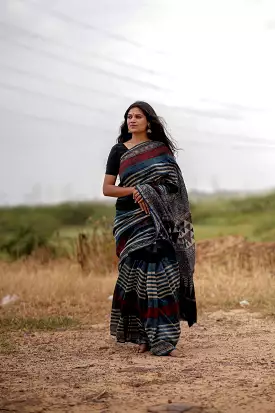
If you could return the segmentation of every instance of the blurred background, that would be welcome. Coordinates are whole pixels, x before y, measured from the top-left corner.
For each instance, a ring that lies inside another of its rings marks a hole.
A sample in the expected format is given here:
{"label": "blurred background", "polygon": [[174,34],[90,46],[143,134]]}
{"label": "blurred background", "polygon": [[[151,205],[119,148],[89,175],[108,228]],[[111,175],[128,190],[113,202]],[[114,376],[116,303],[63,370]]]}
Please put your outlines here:
{"label": "blurred background", "polygon": [[275,197],[272,192],[275,187],[275,61],[273,52],[275,44],[275,2],[270,0],[142,0],[135,2],[124,0],[77,0],[0,0],[0,184],[1,224],[3,229],[12,210],[17,220],[27,222],[26,215],[31,210],[21,205],[47,205],[63,203],[63,207],[40,207],[37,214],[48,213],[55,219],[64,221],[58,227],[70,232],[72,226],[87,224],[87,219],[103,216],[113,217],[113,201],[102,196],[102,184],[109,151],[116,141],[125,110],[135,100],[147,100],[166,121],[169,129],[181,149],[178,158],[193,205],[193,213],[199,239],[226,234],[240,234],[256,239],[273,240],[275,232],[272,222],[275,206]]}

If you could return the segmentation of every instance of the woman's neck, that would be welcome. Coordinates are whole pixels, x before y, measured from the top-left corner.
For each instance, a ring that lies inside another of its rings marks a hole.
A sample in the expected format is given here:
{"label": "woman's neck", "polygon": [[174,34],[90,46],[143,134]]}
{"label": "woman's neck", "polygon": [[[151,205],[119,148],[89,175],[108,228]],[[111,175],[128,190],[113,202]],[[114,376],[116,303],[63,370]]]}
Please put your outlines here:
{"label": "woman's neck", "polygon": [[150,140],[147,135],[146,133],[133,133],[132,136],[131,141],[136,143],[140,143],[145,141]]}

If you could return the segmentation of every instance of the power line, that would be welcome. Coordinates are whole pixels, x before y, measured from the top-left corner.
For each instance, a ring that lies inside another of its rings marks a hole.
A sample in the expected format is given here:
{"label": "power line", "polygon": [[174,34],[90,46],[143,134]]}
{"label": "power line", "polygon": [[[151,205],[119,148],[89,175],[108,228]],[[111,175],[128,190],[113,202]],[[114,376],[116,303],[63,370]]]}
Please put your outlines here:
{"label": "power line", "polygon": [[[83,86],[73,83],[68,82],[62,79],[55,79],[47,76],[43,74],[39,74],[25,70],[20,68],[20,69],[14,67],[10,65],[3,64],[0,66],[0,70],[10,70],[22,75],[35,78],[52,83],[63,84],[70,87],[74,87],[86,91],[84,92],[90,91],[90,92],[114,97],[119,98],[128,102],[130,100],[126,96],[122,96],[115,93],[111,91],[106,91],[93,88],[89,86]],[[184,107],[174,107],[168,106],[163,103],[161,105],[166,108],[172,109],[179,110],[186,113],[190,113],[194,115],[205,116],[209,117],[213,113],[210,111],[205,111],[196,109],[192,109]],[[228,119],[228,117],[216,113],[212,115],[213,117],[222,118]],[[157,101],[152,103],[157,104]]]}
{"label": "power line", "polygon": [[93,108],[88,105],[77,103],[74,102],[60,97],[49,95],[45,93],[38,91],[33,91],[21,86],[8,84],[0,82],[0,87],[9,90],[16,90],[33,95],[39,96],[45,99],[47,99],[61,102],[71,106],[84,108],[85,109],[91,111],[97,112],[101,114],[111,114],[112,112],[101,109],[95,108],[93,106]]}
{"label": "power line", "polygon": [[225,144],[220,142],[210,141],[186,140],[183,142],[193,145],[204,145],[204,144],[208,146],[210,145],[215,147],[222,146],[226,147],[227,145],[231,147],[233,149],[238,149],[242,148],[249,149],[256,149],[263,148],[270,149],[274,148],[275,150],[275,143],[264,144],[257,142],[253,142],[252,144],[252,139],[250,143],[246,142],[226,142]]}
{"label": "power line", "polygon": [[167,91],[171,92],[170,90],[153,84],[149,82],[137,79],[134,79],[128,76],[118,74],[113,72],[106,69],[103,69],[93,65],[89,65],[84,63],[77,62],[70,58],[62,56],[62,57],[53,52],[42,50],[37,50],[34,46],[27,45],[21,42],[16,39],[10,39],[5,37],[5,41],[17,45],[17,46],[36,53],[42,55],[43,55],[62,62],[89,72],[90,73],[92,71],[104,76],[110,77],[110,76],[123,81],[138,84],[144,87],[149,87],[156,90]]}
{"label": "power line", "polygon": [[[84,109],[102,114],[109,114],[112,112],[92,107],[88,105],[74,102],[66,99],[51,95],[38,91],[34,91],[21,86],[8,84],[0,82],[0,87],[4,88],[8,90],[16,90],[24,92],[33,95],[41,97],[46,99],[58,101],[72,106],[84,108]],[[249,137],[240,137],[245,142],[232,142],[233,145],[244,146],[248,143],[254,145],[263,145],[255,140]],[[222,134],[228,141],[237,138],[233,135],[230,135]],[[273,146],[273,142],[269,141],[270,140],[265,139],[265,144]],[[10,69],[14,70],[20,74],[23,70],[11,68]],[[211,136],[215,136],[220,137],[217,133],[211,133]],[[188,142],[197,144],[195,140],[191,140]],[[208,144],[211,142],[207,141],[203,141],[198,144],[206,142]],[[47,80],[51,81],[53,80],[46,77]],[[215,146],[216,143],[213,140],[212,142]],[[28,76],[32,76],[31,72]],[[43,80],[45,76],[41,76]],[[37,77],[40,78],[39,74]],[[263,139],[260,140],[263,141]]]}
{"label": "power line", "polygon": [[91,57],[90,56],[124,67],[141,71],[152,75],[173,77],[168,73],[155,71],[155,70],[146,68],[138,65],[127,62],[123,62],[119,60],[112,57],[112,58],[101,53],[96,52],[92,51],[82,51],[77,48],[63,42],[59,40],[51,38],[46,36],[26,29],[18,26],[13,23],[7,23],[3,21],[0,21],[0,24],[8,29],[13,28],[11,29],[16,30],[20,33],[30,37],[36,40],[40,40],[44,42],[48,42],[54,45],[58,45],[62,47],[76,52],[86,57]]}
{"label": "power line", "polygon": [[[31,0],[25,1],[22,3],[26,4],[30,4],[40,11],[50,16],[53,16],[67,23],[73,24],[80,27],[103,34],[104,36],[120,42],[126,43],[132,46],[153,52],[157,54],[163,55],[167,54],[162,51],[152,48],[145,45],[120,34],[114,33],[102,28],[95,26],[90,23],[85,22],[81,22],[74,18],[66,14],[54,9],[50,10],[44,8],[37,4]],[[18,1],[22,2],[22,0],[18,0]]]}
{"label": "power line", "polygon": [[[88,86],[83,86],[64,81],[53,79],[46,76],[21,69],[19,69],[9,65],[0,66],[0,70],[4,70],[13,71],[16,73],[32,78],[36,78],[50,83],[63,84],[67,86],[74,87],[78,88],[82,90],[89,91],[92,93],[101,94],[108,96],[110,96],[124,100],[129,100],[125,97],[122,97],[119,95],[109,91],[101,91],[97,89],[92,88]],[[246,141],[250,141],[251,143],[255,143],[255,139],[248,137],[242,137],[242,139]],[[66,103],[72,104],[78,106],[75,102],[68,101],[64,99],[61,99]],[[222,134],[228,139],[236,138],[230,135],[226,135]],[[181,108],[182,112],[188,112],[188,109],[184,108]],[[83,106],[91,111],[92,108],[87,105]],[[273,143],[265,138],[266,144]],[[214,133],[210,135],[219,137],[220,135]],[[47,95],[50,99],[55,97],[51,95]],[[38,92],[34,92],[30,91],[30,93],[40,93]],[[56,99],[61,100],[58,96]],[[42,95],[42,93],[39,94]]]}
{"label": "power line", "polygon": [[[48,95],[45,96],[48,98],[50,98],[64,102],[68,104],[81,107],[85,107],[86,109],[91,110],[91,109],[88,105],[82,104],[78,104],[74,102],[61,98],[57,97],[53,97]],[[79,85],[73,85],[68,82],[62,82],[65,84],[76,87],[81,88],[85,90],[89,89],[95,93],[99,93],[111,95],[118,97],[119,95],[115,94],[111,92],[105,92],[97,90],[87,87],[82,87]],[[42,95],[44,94],[41,92],[35,92],[29,91],[25,89],[27,93],[34,93]],[[40,77],[46,79],[46,76],[42,75],[32,74],[32,76]],[[30,47],[26,45],[23,45],[19,44],[19,47],[21,47],[29,49]],[[176,109],[180,109],[185,112],[189,110],[188,108],[178,108]],[[253,139],[245,137],[241,138],[246,140],[248,139],[251,143]],[[55,80],[48,78],[47,81],[57,82]],[[31,48],[33,50],[37,53],[38,53],[41,52],[36,50],[37,49]],[[17,69],[9,67],[13,70],[17,70],[17,73],[21,70]],[[54,58],[59,59],[59,56],[54,55]],[[270,144],[271,142],[265,139],[266,143]],[[16,45],[18,45],[18,42],[15,42]],[[26,70],[24,74],[28,73]],[[95,112],[96,111],[98,110],[94,108]],[[44,51],[40,51],[43,53],[45,53]],[[256,143],[254,142],[253,142],[254,145]],[[22,69],[21,72],[23,72],[23,70]],[[100,110],[97,111],[101,112]],[[6,87],[6,85],[3,86]]]}
{"label": "power line", "polygon": [[36,114],[19,111],[15,109],[11,109],[6,107],[2,105],[0,105],[1,110],[8,111],[6,112],[13,113],[22,117],[26,117],[34,119],[38,121],[45,122],[50,122],[60,124],[61,123],[71,126],[79,127],[89,129],[90,131],[96,129],[102,132],[102,131],[113,134],[115,132],[101,127],[96,126],[91,124],[87,125],[79,123],[68,121],[70,120],[57,119],[45,116],[36,115]]}
{"label": "power line", "polygon": [[[8,112],[13,113],[19,116],[32,118],[38,121],[47,122],[57,123],[58,124],[63,123],[72,126],[80,127],[92,130],[96,129],[102,132],[114,134],[114,131],[108,130],[104,128],[93,125],[87,125],[69,121],[61,119],[56,119],[48,117],[23,112],[8,108],[0,104],[1,109]],[[235,144],[237,143],[232,144],[231,142],[226,142],[227,146],[221,143],[216,142],[195,140],[184,140],[183,143],[192,145],[199,146],[207,145],[207,147],[212,146],[225,148],[229,146],[233,149],[242,149],[243,147],[247,149],[257,149],[255,150],[264,149],[275,149],[275,145],[269,145],[256,144],[252,145],[247,144]]]}
{"label": "power line", "polygon": [[[62,79],[56,79],[49,77],[45,75],[32,72],[22,69],[16,68],[10,65],[1,65],[0,70],[14,71],[15,73],[32,78],[36,78],[45,82],[65,85],[69,87],[77,88],[86,92],[89,92],[107,96],[111,96],[115,98],[119,98],[128,102],[129,100],[127,97],[118,95],[118,94],[110,91],[106,91],[93,88],[89,86],[84,86],[73,83],[67,82]],[[189,108],[181,107],[176,107],[175,109],[180,110],[186,113],[192,112]],[[243,136],[242,139],[253,142],[256,140],[249,137]],[[196,110],[193,110],[193,114],[203,115],[203,112],[201,113]],[[169,109],[173,109],[175,108],[164,105],[162,102],[162,106]],[[225,135],[223,132],[223,136],[225,136],[229,139],[231,139],[233,135]],[[273,143],[269,140],[265,139],[265,143]],[[215,133],[211,133],[213,137],[213,135],[220,136]],[[153,103],[156,104],[156,102]]]}
{"label": "power line", "polygon": [[[16,25],[10,23],[8,24],[1,21],[0,20],[0,24],[5,27],[10,28],[11,27],[27,36],[32,37],[30,38],[41,40],[44,42],[49,42],[52,44],[58,44],[62,46],[63,48],[66,47],[67,49],[76,51],[79,53],[78,49],[65,44],[59,41],[54,40],[41,35],[22,28]],[[107,59],[109,61],[117,63],[115,64],[121,64],[119,65],[123,66],[126,64],[120,62],[120,61],[109,58],[99,54],[95,53],[95,55],[99,58],[103,59]],[[189,112],[191,113],[198,112],[198,110],[193,110],[189,108],[184,108],[185,112]],[[163,74],[154,71],[147,71],[151,74],[158,75],[165,75]],[[94,52],[79,52],[86,56],[92,54],[94,54]],[[136,66],[132,66],[137,69],[146,71],[148,70],[147,69],[140,67]],[[207,114],[206,111],[202,111],[201,114],[203,116],[208,116],[208,112]],[[222,118],[225,117],[221,114],[216,114],[216,117]],[[226,119],[228,119],[228,115],[227,114]],[[164,73],[167,75],[169,74]]]}
{"label": "power line", "polygon": [[[19,29],[17,30],[23,31],[23,33],[27,33],[27,35],[32,37],[35,38],[43,39],[43,42],[44,41],[48,41],[52,42],[52,40],[50,39],[45,39],[41,36],[28,31],[24,29],[19,28],[17,27],[19,26],[12,25],[12,27],[15,27]],[[195,114],[196,115],[199,111],[184,107],[182,108],[179,107],[174,109],[179,109],[183,110],[187,113]],[[223,115],[222,113],[220,114],[215,114],[214,117],[224,118],[228,119],[228,115]],[[22,45],[22,44],[15,41],[14,41],[17,46],[25,48],[30,48],[30,46],[28,45]],[[207,111],[201,111],[200,114],[202,116],[211,116],[211,110],[209,114]],[[49,52],[40,51],[32,47],[31,51],[32,50],[33,50],[37,53],[47,53]],[[60,59],[59,55],[54,54],[55,59]],[[9,25],[0,22],[0,24],[5,25],[3,26],[9,27]],[[100,93],[94,89],[93,92],[96,93]],[[76,85],[74,86],[79,88],[82,86]],[[63,83],[70,84],[66,82],[65,82]],[[113,95],[120,96],[116,94],[115,94]],[[7,40],[10,41],[10,39]],[[111,94],[110,92],[109,95]],[[233,118],[234,120],[234,115]]]}
{"label": "power line", "polygon": [[[268,139],[264,138],[252,138],[249,136],[239,136],[240,139],[243,140],[243,143],[251,142],[251,143],[255,144],[259,143],[256,141],[260,141],[261,145],[263,141],[268,145],[272,145],[271,146],[275,145],[275,141],[272,141]],[[237,136],[233,134],[224,133],[220,134],[214,132],[203,131],[204,134],[209,135],[212,137],[217,137],[217,139],[220,139],[221,135],[222,136],[229,141],[232,139],[235,139]]]}
{"label": "power line", "polygon": [[118,94],[111,91],[106,91],[93,88],[89,86],[84,86],[74,83],[68,82],[62,79],[57,79],[49,77],[43,74],[37,73],[36,73],[23,69],[16,68],[10,65],[3,64],[0,66],[0,70],[3,70],[12,71],[18,74],[32,78],[35,78],[44,82],[55,83],[61,85],[67,85],[65,86],[76,88],[86,92],[88,91],[89,92],[99,94],[107,96],[111,96],[115,98],[119,98],[126,101],[130,101],[129,100],[126,96],[122,96]]}

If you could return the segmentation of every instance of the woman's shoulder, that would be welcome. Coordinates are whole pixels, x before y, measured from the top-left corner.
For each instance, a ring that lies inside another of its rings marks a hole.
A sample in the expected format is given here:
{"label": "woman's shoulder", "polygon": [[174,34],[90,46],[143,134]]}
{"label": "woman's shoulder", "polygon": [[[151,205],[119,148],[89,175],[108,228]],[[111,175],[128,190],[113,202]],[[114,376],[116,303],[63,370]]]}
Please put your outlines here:
{"label": "woman's shoulder", "polygon": [[127,147],[122,143],[117,143],[111,147],[109,154],[109,159],[115,159],[120,160],[121,156],[127,151]]}
{"label": "woman's shoulder", "polygon": [[117,143],[111,148],[110,155],[112,158],[116,158],[120,160],[121,156],[127,151],[127,147],[122,143]]}
{"label": "woman's shoulder", "polygon": [[126,150],[127,150],[126,146],[122,143],[117,143],[111,148],[107,161],[106,170],[106,174],[109,175],[117,176],[119,172],[120,161],[121,157]]}
{"label": "woman's shoulder", "polygon": [[112,146],[111,151],[112,152],[117,152],[119,153],[128,149],[127,148],[123,143],[116,143],[116,144]]}

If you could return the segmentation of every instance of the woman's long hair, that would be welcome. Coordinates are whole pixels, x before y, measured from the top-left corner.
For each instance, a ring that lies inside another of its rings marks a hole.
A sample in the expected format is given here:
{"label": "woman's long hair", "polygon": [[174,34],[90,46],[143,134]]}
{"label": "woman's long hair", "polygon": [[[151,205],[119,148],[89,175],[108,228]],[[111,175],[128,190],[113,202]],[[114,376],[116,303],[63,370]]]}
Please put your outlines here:
{"label": "woman's long hair", "polygon": [[127,120],[128,114],[131,109],[136,107],[140,109],[144,114],[146,118],[150,125],[151,132],[149,136],[150,140],[157,141],[164,143],[170,150],[174,154],[178,151],[177,147],[175,143],[167,131],[165,126],[164,121],[159,118],[153,108],[146,102],[138,101],[130,105],[130,106],[125,113],[124,117],[124,121],[121,126],[120,130],[120,134],[117,140],[119,144],[120,143],[124,143],[131,139],[132,134],[128,132]]}

